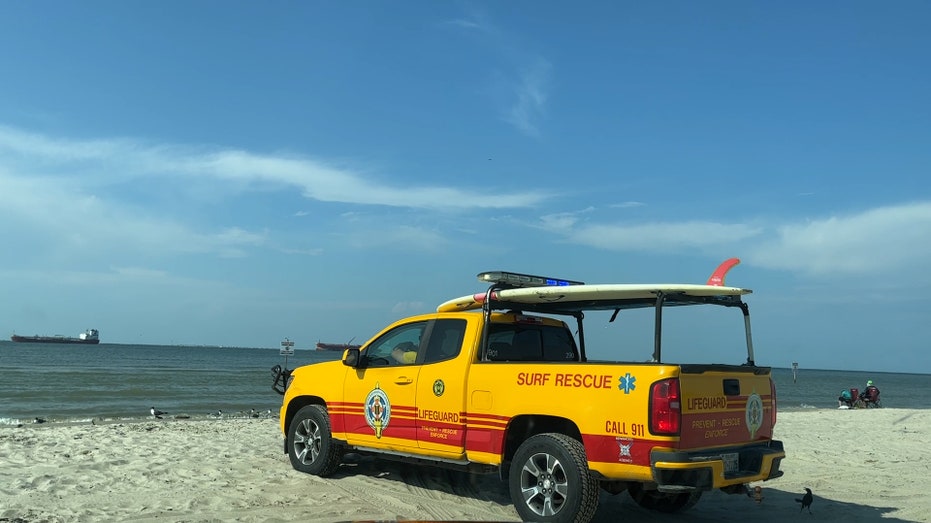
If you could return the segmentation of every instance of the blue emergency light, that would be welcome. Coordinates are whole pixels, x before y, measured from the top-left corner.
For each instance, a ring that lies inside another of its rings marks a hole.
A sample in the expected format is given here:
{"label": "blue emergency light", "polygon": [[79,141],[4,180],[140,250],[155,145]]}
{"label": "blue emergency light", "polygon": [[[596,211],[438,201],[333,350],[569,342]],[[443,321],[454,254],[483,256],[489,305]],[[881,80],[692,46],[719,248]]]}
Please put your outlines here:
{"label": "blue emergency light", "polygon": [[525,274],[501,271],[490,271],[477,274],[478,279],[483,282],[507,285],[513,287],[563,286],[576,285],[583,285],[584,282],[529,275]]}

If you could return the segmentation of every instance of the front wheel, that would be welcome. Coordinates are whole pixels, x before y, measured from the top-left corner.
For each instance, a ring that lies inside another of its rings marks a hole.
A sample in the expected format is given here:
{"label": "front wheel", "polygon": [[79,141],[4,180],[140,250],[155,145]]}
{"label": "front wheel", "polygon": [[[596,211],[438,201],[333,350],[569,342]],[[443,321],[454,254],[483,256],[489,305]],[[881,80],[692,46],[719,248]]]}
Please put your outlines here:
{"label": "front wheel", "polygon": [[630,495],[638,505],[646,509],[667,513],[672,513],[684,511],[694,506],[699,500],[703,491],[695,491],[680,493],[664,493],[657,490],[645,490],[641,484],[636,483],[629,486],[628,491]]}
{"label": "front wheel", "polygon": [[296,414],[289,427],[288,438],[288,453],[292,466],[299,471],[324,477],[332,474],[339,467],[344,450],[332,439],[331,426],[327,411],[323,406],[314,404],[303,407]]}
{"label": "front wheel", "polygon": [[518,449],[514,456],[509,473],[509,488],[512,502],[523,521],[559,523],[584,523],[591,520],[597,508],[599,492],[597,482],[589,472],[584,447],[580,441],[565,435],[556,433],[545,433],[528,438]]}

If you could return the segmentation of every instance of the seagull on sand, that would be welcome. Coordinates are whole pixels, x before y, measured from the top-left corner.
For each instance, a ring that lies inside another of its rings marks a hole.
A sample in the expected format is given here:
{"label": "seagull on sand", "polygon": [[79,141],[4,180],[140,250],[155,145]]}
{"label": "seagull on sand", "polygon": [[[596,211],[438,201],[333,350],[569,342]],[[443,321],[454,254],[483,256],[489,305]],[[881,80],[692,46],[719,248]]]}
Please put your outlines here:
{"label": "seagull on sand", "polygon": [[806,493],[802,498],[796,498],[795,501],[801,503],[801,507],[800,512],[806,508],[808,508],[809,513],[811,514],[810,507],[813,501],[813,497],[811,489],[806,487],[805,489]]}
{"label": "seagull on sand", "polygon": [[158,419],[162,419],[162,415],[165,415],[169,413],[157,409],[153,406],[150,410],[151,415]]}

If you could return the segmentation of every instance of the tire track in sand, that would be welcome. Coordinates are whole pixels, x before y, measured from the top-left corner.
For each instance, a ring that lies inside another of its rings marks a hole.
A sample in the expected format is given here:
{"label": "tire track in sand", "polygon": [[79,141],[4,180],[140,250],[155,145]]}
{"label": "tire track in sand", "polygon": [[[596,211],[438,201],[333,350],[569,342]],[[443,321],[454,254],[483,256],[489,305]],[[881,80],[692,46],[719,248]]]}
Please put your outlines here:
{"label": "tire track in sand", "polygon": [[[426,518],[439,520],[462,519],[492,521],[521,521],[510,502],[505,484],[492,474],[478,475],[431,466],[404,463],[364,456],[348,456],[341,468],[332,479],[336,485],[355,498],[362,500],[377,512],[396,519]],[[343,478],[353,478],[353,481],[339,481]],[[470,501],[464,504],[461,498],[466,498]]]}

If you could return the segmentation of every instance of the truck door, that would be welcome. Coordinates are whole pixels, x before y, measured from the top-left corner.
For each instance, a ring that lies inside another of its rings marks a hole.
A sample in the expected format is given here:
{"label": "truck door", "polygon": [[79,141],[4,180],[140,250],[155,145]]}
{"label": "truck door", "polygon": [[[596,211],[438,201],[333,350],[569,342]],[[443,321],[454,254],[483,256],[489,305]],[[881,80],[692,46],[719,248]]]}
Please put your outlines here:
{"label": "truck door", "polygon": [[432,454],[443,454],[452,459],[464,456],[466,422],[465,415],[466,387],[471,351],[463,349],[463,340],[474,339],[475,335],[467,336],[468,322],[464,319],[438,319],[433,321],[427,331],[424,355],[416,389],[417,417],[415,421],[418,444],[421,449],[430,449]]}
{"label": "truck door", "polygon": [[365,347],[361,354],[363,364],[358,368],[347,373],[344,385],[344,418],[348,443],[375,448],[394,449],[417,448],[415,394],[420,366],[415,362],[422,357],[420,346],[428,321],[419,321],[398,326],[386,332]]}

